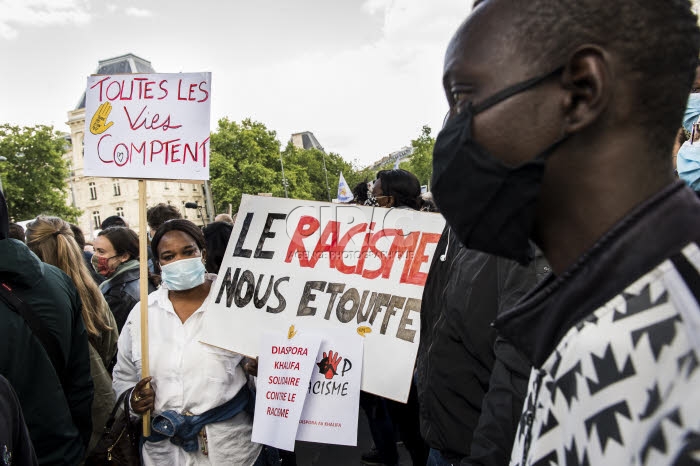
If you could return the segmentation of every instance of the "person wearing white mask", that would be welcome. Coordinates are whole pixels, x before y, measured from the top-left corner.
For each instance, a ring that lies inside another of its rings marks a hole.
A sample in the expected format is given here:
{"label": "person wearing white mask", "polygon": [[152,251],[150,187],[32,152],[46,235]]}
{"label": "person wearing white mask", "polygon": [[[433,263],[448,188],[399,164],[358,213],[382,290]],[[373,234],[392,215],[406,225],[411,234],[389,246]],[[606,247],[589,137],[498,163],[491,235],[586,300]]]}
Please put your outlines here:
{"label": "person wearing white mask", "polygon": [[142,456],[144,465],[165,465],[169,466],[223,464],[247,466],[267,465],[276,451],[251,441],[253,392],[248,388],[246,373],[240,365],[243,356],[200,343],[204,319],[209,302],[213,299],[215,275],[205,273],[205,241],[201,230],[190,221],[179,219],[164,223],[154,235],[151,244],[162,279],[162,286],[148,297],[150,376],[141,380],[140,305],[136,305],[130,314],[118,342],[118,359],[113,373],[115,394],[120,394],[134,387],[130,395],[130,405],[134,414],[141,415],[147,411],[152,410],[152,434],[142,442]]}

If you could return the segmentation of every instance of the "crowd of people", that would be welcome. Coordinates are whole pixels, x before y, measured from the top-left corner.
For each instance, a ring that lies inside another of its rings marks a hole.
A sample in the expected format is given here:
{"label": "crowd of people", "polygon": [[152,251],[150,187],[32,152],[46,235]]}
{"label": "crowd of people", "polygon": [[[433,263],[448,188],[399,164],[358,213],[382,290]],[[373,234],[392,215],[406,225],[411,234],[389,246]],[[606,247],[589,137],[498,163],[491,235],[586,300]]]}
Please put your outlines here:
{"label": "crowd of people", "polygon": [[[440,213],[446,221],[423,291],[418,355],[407,404],[362,392],[360,403],[368,421],[374,447],[362,455],[363,464],[395,466],[399,461],[397,442],[402,442],[415,465],[700,465],[700,201],[694,190],[700,191],[700,28],[687,0],[660,2],[578,0],[478,0],[447,46],[443,83],[450,110],[434,147],[431,192],[423,195],[416,175],[401,169],[379,171],[373,181],[354,188],[355,204]],[[90,245],[78,228],[57,217],[39,216],[24,229],[10,224],[4,197],[0,197],[0,464],[78,465],[96,445],[117,397],[125,392],[133,419],[152,411],[152,433],[139,444],[145,465],[296,465],[294,454],[251,442],[256,361],[200,343],[202,324],[235,219],[226,216],[202,229],[182,218],[176,208],[161,204],[149,209],[149,276],[139,276],[139,238],[122,217],[110,217]],[[140,280],[147,280],[150,335],[150,376],[142,379]]]}

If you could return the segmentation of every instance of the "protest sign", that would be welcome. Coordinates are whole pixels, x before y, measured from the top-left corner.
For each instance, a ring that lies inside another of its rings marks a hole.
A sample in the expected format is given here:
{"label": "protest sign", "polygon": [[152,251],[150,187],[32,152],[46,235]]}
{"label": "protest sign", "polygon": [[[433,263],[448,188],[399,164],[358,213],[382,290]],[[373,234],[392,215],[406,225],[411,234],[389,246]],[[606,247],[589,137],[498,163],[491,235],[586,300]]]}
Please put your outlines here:
{"label": "protest sign", "polygon": [[211,73],[184,73],[180,74],[154,74],[98,75],[88,77],[86,92],[86,129],[84,139],[84,175],[89,176],[99,176],[119,178],[201,180],[209,179],[209,147],[211,92]]}
{"label": "protest sign", "polygon": [[309,381],[315,364],[315,360],[321,341],[321,335],[309,334],[297,335],[290,339],[286,334],[269,332],[262,334],[258,365],[257,389],[252,436],[252,441],[286,450],[293,451],[300,418],[307,393]]}
{"label": "protest sign", "polygon": [[325,333],[320,347],[311,379],[308,388],[308,392],[299,423],[296,439],[310,442],[357,446],[357,435],[363,340],[359,335],[348,334],[341,329],[329,329]]}
{"label": "protest sign", "polygon": [[440,215],[401,209],[388,209],[285,199],[244,196],[216,283],[214,293],[215,298],[208,311],[203,342],[255,357],[260,346],[260,334],[272,330],[285,331],[291,324],[306,332],[336,328],[365,337],[362,371],[362,390],[403,402],[407,399],[419,340],[421,295],[431,261],[444,224]]}

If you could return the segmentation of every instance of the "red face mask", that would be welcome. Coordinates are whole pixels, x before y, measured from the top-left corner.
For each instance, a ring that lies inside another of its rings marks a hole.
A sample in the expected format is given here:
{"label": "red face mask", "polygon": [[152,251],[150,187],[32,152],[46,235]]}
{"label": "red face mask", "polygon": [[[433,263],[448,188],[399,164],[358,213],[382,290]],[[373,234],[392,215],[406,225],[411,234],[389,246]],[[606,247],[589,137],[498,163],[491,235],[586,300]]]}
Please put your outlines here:
{"label": "red face mask", "polygon": [[91,263],[95,271],[102,276],[106,278],[110,276],[115,271],[109,267],[108,261],[113,258],[118,256],[104,257],[98,256],[94,254],[91,259]]}

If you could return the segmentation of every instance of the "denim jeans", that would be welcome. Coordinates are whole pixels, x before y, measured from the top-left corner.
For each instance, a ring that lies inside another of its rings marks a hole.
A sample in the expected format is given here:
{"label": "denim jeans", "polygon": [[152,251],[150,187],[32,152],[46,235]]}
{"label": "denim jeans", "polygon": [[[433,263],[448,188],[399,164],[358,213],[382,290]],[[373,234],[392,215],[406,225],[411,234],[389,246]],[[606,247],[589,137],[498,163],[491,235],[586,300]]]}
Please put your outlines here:
{"label": "denim jeans", "polygon": [[431,448],[429,454],[426,466],[459,466],[459,462],[454,463],[447,460],[443,457],[439,450]]}

